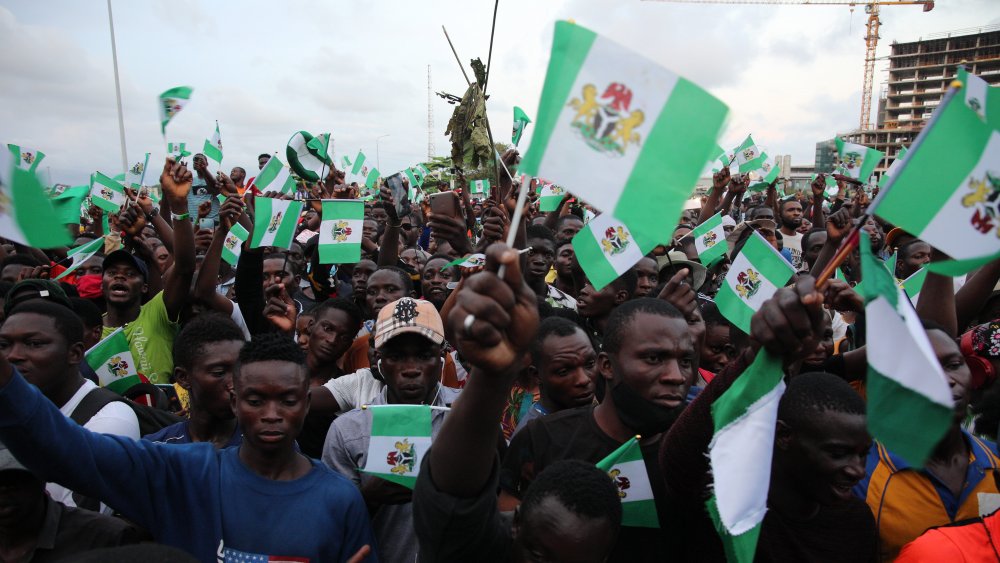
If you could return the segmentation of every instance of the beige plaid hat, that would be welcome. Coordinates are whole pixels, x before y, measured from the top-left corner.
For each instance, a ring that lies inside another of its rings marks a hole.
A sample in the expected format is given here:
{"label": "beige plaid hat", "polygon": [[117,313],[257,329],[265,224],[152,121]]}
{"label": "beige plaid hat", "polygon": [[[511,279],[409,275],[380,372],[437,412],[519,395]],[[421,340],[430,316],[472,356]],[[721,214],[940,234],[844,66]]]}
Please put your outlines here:
{"label": "beige plaid hat", "polygon": [[380,310],[375,326],[375,348],[379,349],[389,340],[401,334],[408,333],[420,334],[437,344],[443,343],[444,339],[443,323],[439,313],[429,301],[404,297],[386,305]]}

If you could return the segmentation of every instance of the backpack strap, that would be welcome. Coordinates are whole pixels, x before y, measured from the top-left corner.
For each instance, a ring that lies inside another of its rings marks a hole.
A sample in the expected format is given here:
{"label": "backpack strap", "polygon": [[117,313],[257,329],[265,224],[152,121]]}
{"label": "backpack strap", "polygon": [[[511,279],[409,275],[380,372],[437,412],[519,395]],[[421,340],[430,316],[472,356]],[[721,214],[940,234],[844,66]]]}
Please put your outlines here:
{"label": "backpack strap", "polygon": [[78,425],[83,426],[98,412],[108,404],[116,401],[125,402],[121,396],[103,387],[98,387],[90,391],[81,401],[70,416]]}

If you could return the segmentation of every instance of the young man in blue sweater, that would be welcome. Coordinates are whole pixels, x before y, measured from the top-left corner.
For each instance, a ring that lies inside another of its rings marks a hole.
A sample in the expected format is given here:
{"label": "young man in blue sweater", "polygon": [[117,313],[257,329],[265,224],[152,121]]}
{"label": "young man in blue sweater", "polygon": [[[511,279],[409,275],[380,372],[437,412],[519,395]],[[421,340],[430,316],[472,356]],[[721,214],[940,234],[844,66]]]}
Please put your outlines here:
{"label": "young man in blue sweater", "polygon": [[0,355],[0,438],[24,465],[46,480],[52,480],[100,499],[146,529],[161,543],[184,549],[206,563],[245,561],[257,558],[317,562],[377,560],[367,510],[359,492],[349,481],[296,451],[294,444],[308,410],[309,393],[303,353],[291,339],[276,335],[261,335],[242,349],[234,376],[233,408],[244,435],[241,447],[216,450],[209,442],[172,446],[92,433],[70,422]]}

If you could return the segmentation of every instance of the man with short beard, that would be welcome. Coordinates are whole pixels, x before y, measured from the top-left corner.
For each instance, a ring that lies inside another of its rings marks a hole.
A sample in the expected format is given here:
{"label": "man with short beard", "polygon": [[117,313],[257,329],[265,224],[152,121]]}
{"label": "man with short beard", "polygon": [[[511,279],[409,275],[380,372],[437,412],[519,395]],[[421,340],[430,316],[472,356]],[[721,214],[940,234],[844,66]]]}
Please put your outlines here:
{"label": "man with short beard", "polygon": [[792,260],[791,261],[793,267],[797,270],[802,266],[802,247],[801,243],[803,235],[798,230],[802,222],[802,206],[796,199],[784,199],[779,204],[779,218],[781,225],[779,231],[781,234],[783,242],[783,247],[790,251]]}

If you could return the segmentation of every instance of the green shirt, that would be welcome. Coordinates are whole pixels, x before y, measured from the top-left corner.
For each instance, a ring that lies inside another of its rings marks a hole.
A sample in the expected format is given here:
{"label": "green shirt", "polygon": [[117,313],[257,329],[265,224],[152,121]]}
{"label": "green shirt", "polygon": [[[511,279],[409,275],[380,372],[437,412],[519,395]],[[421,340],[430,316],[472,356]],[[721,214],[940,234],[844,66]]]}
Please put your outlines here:
{"label": "green shirt", "polygon": [[[136,320],[125,324],[124,332],[128,340],[131,353],[138,364],[138,370],[154,384],[169,383],[173,369],[172,346],[180,324],[169,319],[161,291],[145,304],[141,306],[140,312]],[[117,327],[103,326],[102,339],[111,334]]]}

